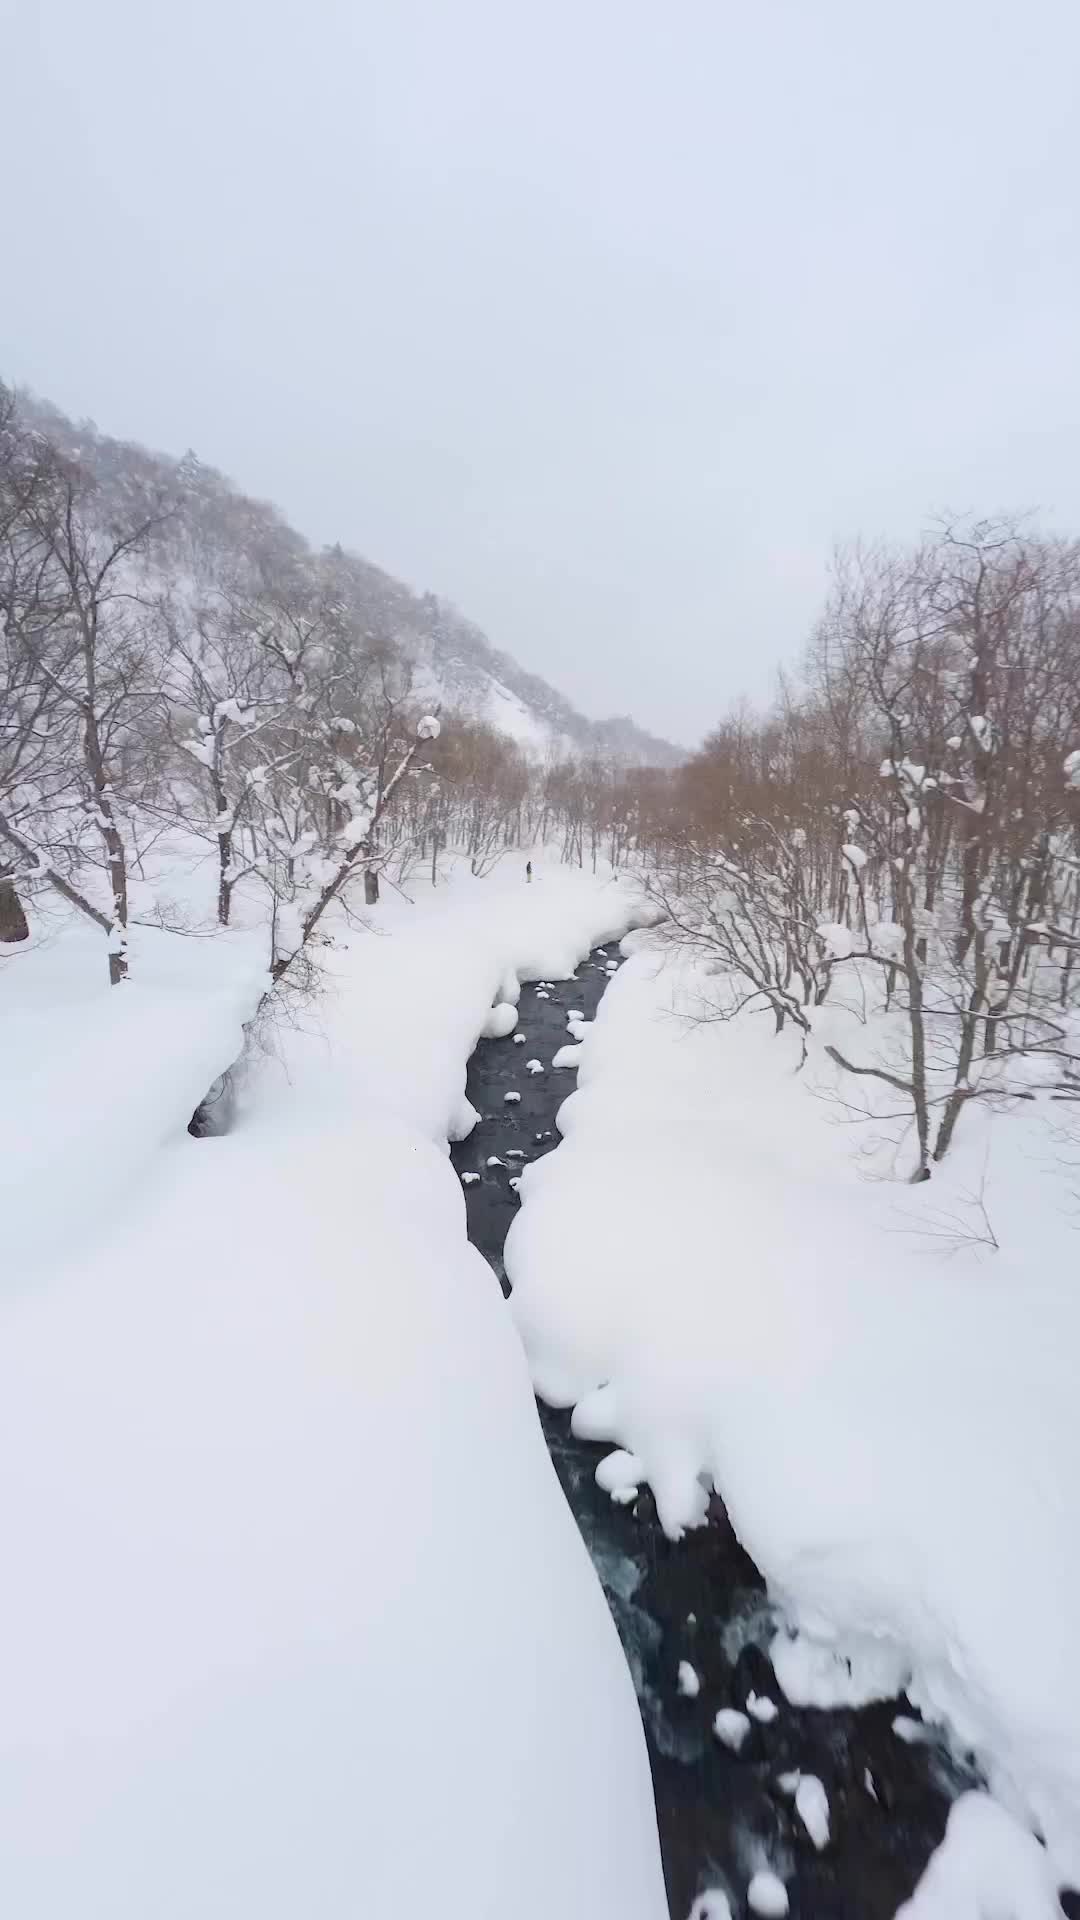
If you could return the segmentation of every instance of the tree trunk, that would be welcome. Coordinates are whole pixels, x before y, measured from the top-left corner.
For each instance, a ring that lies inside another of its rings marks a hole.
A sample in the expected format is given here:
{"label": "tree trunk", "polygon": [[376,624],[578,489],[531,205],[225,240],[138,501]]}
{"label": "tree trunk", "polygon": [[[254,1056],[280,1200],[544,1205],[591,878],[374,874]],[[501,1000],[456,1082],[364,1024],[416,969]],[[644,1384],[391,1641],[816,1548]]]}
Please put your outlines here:
{"label": "tree trunk", "polygon": [[909,873],[905,870],[902,900],[905,968],[908,996],[907,1010],[911,1050],[911,1086],[919,1153],[918,1169],[913,1178],[917,1181],[929,1179],[930,1114],[927,1088],[925,1023],[922,973],[915,927],[914,902],[912,895],[913,882]]}
{"label": "tree trunk", "polygon": [[218,903],[218,920],[220,925],[224,927],[229,925],[231,906],[232,882],[231,878],[232,860],[232,837],[230,832],[218,834],[219,870]]}
{"label": "tree trunk", "polygon": [[93,702],[92,668],[88,667],[89,696],[86,704],[84,744],[85,761],[94,789],[98,826],[106,853],[112,901],[108,963],[110,985],[119,984],[127,978],[128,880],[124,842],[116,823]]}
{"label": "tree trunk", "polygon": [[[337,869],[305,916],[301,926],[299,942],[290,953],[277,955],[272,962],[271,977],[275,984],[282,979],[297,956],[304,949],[327,908],[354,874],[361,859],[369,863],[373,860],[376,835],[381,815],[396,786],[412,764],[422,737],[418,734],[389,781],[381,791],[373,813],[367,838],[358,845],[350,846]],[[378,898],[378,871],[367,863],[365,870],[365,902],[373,905]]]}
{"label": "tree trunk", "polygon": [[973,982],[969,999],[961,1020],[961,1035],[953,1087],[945,1104],[934,1148],[934,1161],[941,1161],[947,1153],[961,1109],[970,1096],[969,1075],[975,1055],[979,1021],[987,1003],[990,970],[987,959],[987,934],[977,929],[975,936]]}
{"label": "tree trunk", "polygon": [[9,877],[13,868],[0,865],[0,943],[13,944],[28,939],[30,931],[26,916],[13,882]]}
{"label": "tree trunk", "polygon": [[989,747],[987,710],[990,699],[990,638],[977,602],[971,643],[973,652],[969,693],[965,717],[972,744],[972,777],[963,814],[961,866],[961,895],[955,953],[957,964],[963,964],[976,938],[976,914],[982,878],[989,819],[990,785],[993,774],[993,757]]}

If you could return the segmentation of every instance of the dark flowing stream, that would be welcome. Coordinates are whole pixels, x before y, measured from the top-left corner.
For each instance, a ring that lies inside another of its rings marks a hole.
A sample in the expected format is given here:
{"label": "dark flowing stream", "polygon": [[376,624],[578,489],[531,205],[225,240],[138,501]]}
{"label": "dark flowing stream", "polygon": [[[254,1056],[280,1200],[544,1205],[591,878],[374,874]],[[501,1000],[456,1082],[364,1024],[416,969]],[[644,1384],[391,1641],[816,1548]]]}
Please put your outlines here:
{"label": "dark flowing stream", "polygon": [[[892,1920],[940,1841],[952,1799],[979,1778],[921,1722],[906,1741],[892,1729],[898,1713],[917,1721],[915,1710],[903,1698],[860,1709],[797,1709],[785,1702],[766,1653],[777,1624],[758,1570],[737,1542],[721,1501],[713,1495],[709,1524],[674,1544],[663,1535],[647,1488],[630,1507],[616,1505],[594,1482],[595,1467],[609,1449],[573,1437],[568,1415],[539,1405],[540,1418],[557,1474],[604,1588],[633,1676],[648,1745],[671,1920],[686,1920],[696,1895],[713,1886],[726,1891],[734,1916],[747,1915],[746,1890],[753,1873],[767,1865],[785,1882],[793,1920]],[[555,1050],[568,1042],[567,1010],[579,1007],[591,1020],[619,951],[595,950],[570,982],[523,987],[516,1036],[480,1042],[469,1064],[467,1092],[482,1118],[469,1138],[452,1149],[455,1168],[480,1177],[465,1186],[469,1234],[509,1293],[502,1260],[504,1237],[518,1205],[511,1183],[524,1164],[557,1147],[556,1110],[574,1087],[573,1073],[549,1070]],[[829,1798],[830,1839],[817,1850],[779,1777],[797,1771],[818,1776]],[[779,1713],[768,1725],[754,1721],[738,1755],[721,1744],[711,1730],[719,1707],[744,1709],[750,1691],[775,1701]],[[701,1678],[696,1698],[679,1692],[677,1671],[686,1660]],[[546,1072],[531,1077],[523,1065],[532,1056],[543,1058]],[[505,1104],[508,1089],[521,1093],[518,1104]]]}

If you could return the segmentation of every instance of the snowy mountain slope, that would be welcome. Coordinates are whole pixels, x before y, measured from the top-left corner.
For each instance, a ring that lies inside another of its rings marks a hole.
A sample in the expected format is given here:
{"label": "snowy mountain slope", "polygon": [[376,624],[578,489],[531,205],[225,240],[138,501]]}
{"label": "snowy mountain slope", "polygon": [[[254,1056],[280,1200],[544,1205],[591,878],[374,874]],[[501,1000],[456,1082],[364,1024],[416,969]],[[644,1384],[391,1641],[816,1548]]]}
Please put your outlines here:
{"label": "snowy mountain slope", "polygon": [[241,495],[224,476],[189,452],[180,460],[102,435],[92,422],[75,423],[45,401],[21,393],[20,408],[43,432],[94,471],[105,503],[127,501],[135,488],[181,498],[180,517],[161,543],[161,559],[174,586],[189,570],[192,535],[245,576],[304,566],[318,568],[329,588],[348,604],[365,636],[399,652],[412,667],[417,697],[457,709],[502,731],[537,757],[570,752],[607,757],[626,764],[677,765],[686,757],[682,749],[641,729],[627,715],[591,721],[540,676],[527,672],[509,655],[493,647],[483,632],[450,604],[429,592],[418,593],[361,557],[335,546],[317,554],[272,505]]}
{"label": "snowy mountain slope", "polygon": [[463,707],[538,753],[554,749],[611,757],[626,764],[679,765],[686,755],[670,743],[646,732],[627,716],[589,721],[543,679],[522,669],[511,656],[492,647],[483,632],[450,606],[428,594],[422,604],[430,611],[431,627],[416,638],[416,658],[449,703]]}

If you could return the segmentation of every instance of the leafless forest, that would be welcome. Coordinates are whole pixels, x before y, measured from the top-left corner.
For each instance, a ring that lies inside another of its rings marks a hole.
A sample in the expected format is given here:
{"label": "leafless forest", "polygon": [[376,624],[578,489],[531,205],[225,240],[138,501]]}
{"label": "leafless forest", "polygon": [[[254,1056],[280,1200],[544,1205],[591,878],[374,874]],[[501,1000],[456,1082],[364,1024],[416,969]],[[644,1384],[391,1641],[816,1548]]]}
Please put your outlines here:
{"label": "leafless forest", "polygon": [[0,557],[2,713],[0,736],[0,939],[15,944],[59,900],[100,927],[110,980],[126,978],[133,885],[162,846],[197,846],[214,863],[216,925],[231,925],[238,894],[266,919],[269,975],[279,980],[318,938],[325,907],[338,896],[358,912],[386,885],[436,884],[448,852],[482,873],[514,848],[555,840],[568,863],[642,868],[667,913],[671,939],[715,958],[719,1017],[755,1003],[806,1034],[813,1009],[853,979],[870,1008],[894,1012],[892,1052],[837,1057],[858,1099],[892,1099],[915,1120],[918,1176],[945,1154],[967,1100],[1019,1101],[1047,1083],[1064,1103],[1080,1092],[1070,1020],[1080,981],[1080,547],[1009,522],[943,524],[911,551],[865,546],[839,554],[819,625],[766,715],[736,708],[683,764],[656,766],[586,747],[552,725],[544,753],[530,752],[446,697],[413,645],[420,608],[453,653],[465,623],[337,547],[314,552],[273,509],[244,498],[192,456],[174,463],[112,441],[5,391],[0,398]]}

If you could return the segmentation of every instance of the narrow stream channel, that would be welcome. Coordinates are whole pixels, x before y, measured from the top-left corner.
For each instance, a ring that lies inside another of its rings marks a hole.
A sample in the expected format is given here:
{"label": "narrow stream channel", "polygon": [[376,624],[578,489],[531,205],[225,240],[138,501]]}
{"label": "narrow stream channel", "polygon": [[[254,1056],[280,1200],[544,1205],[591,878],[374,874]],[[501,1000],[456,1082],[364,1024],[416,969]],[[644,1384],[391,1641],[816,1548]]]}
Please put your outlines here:
{"label": "narrow stream channel", "polygon": [[[862,1709],[799,1710],[784,1700],[765,1651],[777,1626],[759,1572],[738,1544],[719,1497],[713,1496],[710,1522],[676,1545],[665,1539],[647,1488],[630,1507],[617,1505],[595,1485],[595,1467],[608,1448],[577,1440],[569,1431],[569,1416],[540,1406],[541,1421],[556,1470],[604,1588],[633,1677],[648,1743],[671,1920],[686,1920],[697,1894],[712,1886],[726,1891],[734,1916],[747,1915],[746,1888],[754,1873],[767,1866],[785,1882],[793,1920],[892,1920],[942,1837],[950,1803],[978,1777],[951,1756],[929,1727],[905,1741],[892,1728],[897,1714],[918,1718],[903,1698]],[[558,1146],[555,1112],[574,1087],[573,1073],[549,1068],[556,1049],[567,1043],[566,1012],[578,1007],[590,1020],[619,956],[616,946],[596,950],[568,982],[524,986],[515,1035],[479,1043],[469,1065],[467,1091],[482,1120],[451,1155],[459,1174],[479,1176],[465,1183],[469,1235],[509,1293],[502,1258],[504,1238],[518,1205],[511,1183],[523,1165]],[[797,1770],[818,1776],[829,1798],[830,1838],[819,1852],[779,1779]],[[779,1713],[767,1724],[754,1720],[737,1755],[715,1738],[711,1726],[718,1708],[744,1709],[750,1692],[774,1702]],[[701,1682],[695,1698],[678,1690],[679,1662],[690,1662]],[[546,1072],[530,1076],[524,1062],[535,1055]]]}

